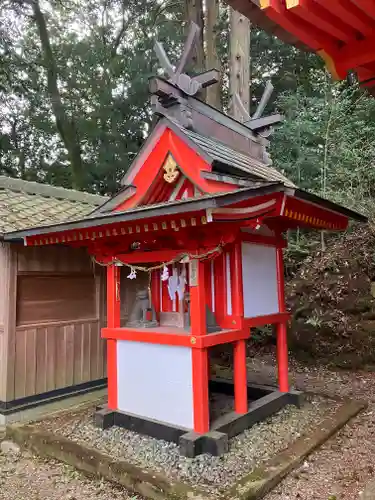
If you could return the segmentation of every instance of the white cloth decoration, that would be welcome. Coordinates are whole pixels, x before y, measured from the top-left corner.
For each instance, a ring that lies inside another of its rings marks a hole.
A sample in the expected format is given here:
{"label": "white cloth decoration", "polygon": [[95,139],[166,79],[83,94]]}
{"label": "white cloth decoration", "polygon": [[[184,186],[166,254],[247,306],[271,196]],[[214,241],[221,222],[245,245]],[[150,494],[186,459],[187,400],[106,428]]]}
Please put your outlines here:
{"label": "white cloth decoration", "polygon": [[136,269],[132,267],[129,269],[131,269],[130,273],[127,277],[127,278],[133,280],[134,278],[135,280],[137,276]]}
{"label": "white cloth decoration", "polygon": [[185,290],[186,284],[186,269],[184,265],[179,276],[178,281],[177,292],[179,300],[182,301],[184,297]]}
{"label": "white cloth decoration", "polygon": [[169,277],[169,273],[168,268],[169,267],[165,266],[164,265],[163,270],[161,277],[162,282],[163,281],[167,281]]}
{"label": "white cloth decoration", "polygon": [[171,300],[174,300],[177,291],[179,279],[177,269],[173,268],[172,276],[169,277],[168,282],[168,289],[169,295]]}

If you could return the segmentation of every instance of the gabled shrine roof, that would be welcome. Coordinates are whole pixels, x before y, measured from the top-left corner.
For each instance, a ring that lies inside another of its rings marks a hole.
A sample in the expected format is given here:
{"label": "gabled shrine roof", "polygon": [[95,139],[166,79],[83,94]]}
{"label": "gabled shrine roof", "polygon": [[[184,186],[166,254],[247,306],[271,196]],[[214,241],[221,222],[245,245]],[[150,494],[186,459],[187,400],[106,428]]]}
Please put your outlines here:
{"label": "gabled shrine roof", "polygon": [[[181,139],[188,147],[199,155],[206,163],[212,167],[212,173],[231,176],[243,181],[245,186],[256,185],[272,182],[280,182],[289,187],[295,187],[293,183],[279,171],[246,153],[235,149],[217,139],[189,129],[184,127],[174,119],[163,117],[159,121],[150,134],[127,172],[121,181],[122,187],[118,193],[104,204],[93,211],[93,215],[109,212],[117,207],[125,200],[135,194],[136,189],[133,183],[134,179],[157,142],[161,137],[165,130],[169,129]],[[202,180],[205,176],[205,172],[201,172]]]}
{"label": "gabled shrine roof", "polygon": [[294,187],[294,184],[280,172],[274,168],[258,161],[249,155],[236,150],[217,140],[187,129],[182,127],[178,123],[168,120],[170,125],[178,128],[182,134],[192,141],[198,149],[204,151],[209,158],[214,170],[221,173],[236,174],[242,177],[260,181],[273,182],[281,182],[287,186]]}

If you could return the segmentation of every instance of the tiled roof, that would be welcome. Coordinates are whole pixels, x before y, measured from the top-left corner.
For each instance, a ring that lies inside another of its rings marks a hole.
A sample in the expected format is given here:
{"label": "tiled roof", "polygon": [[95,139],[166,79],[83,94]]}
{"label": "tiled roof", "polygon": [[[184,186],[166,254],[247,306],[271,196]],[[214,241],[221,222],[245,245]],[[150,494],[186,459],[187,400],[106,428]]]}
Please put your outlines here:
{"label": "tiled roof", "polygon": [[105,202],[107,198],[101,196],[63,188],[32,182],[0,176],[0,232],[2,233],[51,224],[79,219],[86,216],[98,206]]}

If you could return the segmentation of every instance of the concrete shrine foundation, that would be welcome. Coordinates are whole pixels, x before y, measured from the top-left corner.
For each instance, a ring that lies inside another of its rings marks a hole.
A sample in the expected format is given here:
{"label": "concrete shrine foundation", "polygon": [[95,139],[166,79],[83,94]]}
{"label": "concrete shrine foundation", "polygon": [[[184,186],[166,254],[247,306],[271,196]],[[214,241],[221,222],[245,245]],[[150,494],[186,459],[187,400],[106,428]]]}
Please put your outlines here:
{"label": "concrete shrine foundation", "polygon": [[[168,424],[160,421],[144,418],[133,414],[111,410],[104,406],[98,408],[94,416],[95,426],[106,429],[114,425],[158,439],[173,442],[179,445],[180,453],[184,456],[192,458],[203,453],[219,456],[228,451],[228,443],[231,438],[241,433],[248,428],[272,415],[287,405],[293,405],[300,407],[303,402],[303,393],[292,390],[284,394],[273,387],[253,384],[248,384],[247,391],[249,403],[247,412],[242,414],[231,411],[223,414],[211,422],[210,431],[202,434],[194,432],[189,429]],[[213,379],[209,383],[210,393],[219,393],[234,397],[234,384],[230,381],[223,379]]]}

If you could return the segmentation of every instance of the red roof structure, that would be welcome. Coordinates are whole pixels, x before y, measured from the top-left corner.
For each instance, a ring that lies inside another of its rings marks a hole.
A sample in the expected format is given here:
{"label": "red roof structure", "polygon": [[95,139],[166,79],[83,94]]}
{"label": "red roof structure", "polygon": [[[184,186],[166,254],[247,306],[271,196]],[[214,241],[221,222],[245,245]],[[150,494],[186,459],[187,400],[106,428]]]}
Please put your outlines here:
{"label": "red roof structure", "polygon": [[256,24],[287,42],[317,53],[325,60],[327,67],[334,77],[340,79],[345,79],[349,73],[354,72],[357,76],[361,86],[365,87],[372,93],[375,89],[375,2],[371,0],[228,0],[229,4],[249,18]]}

